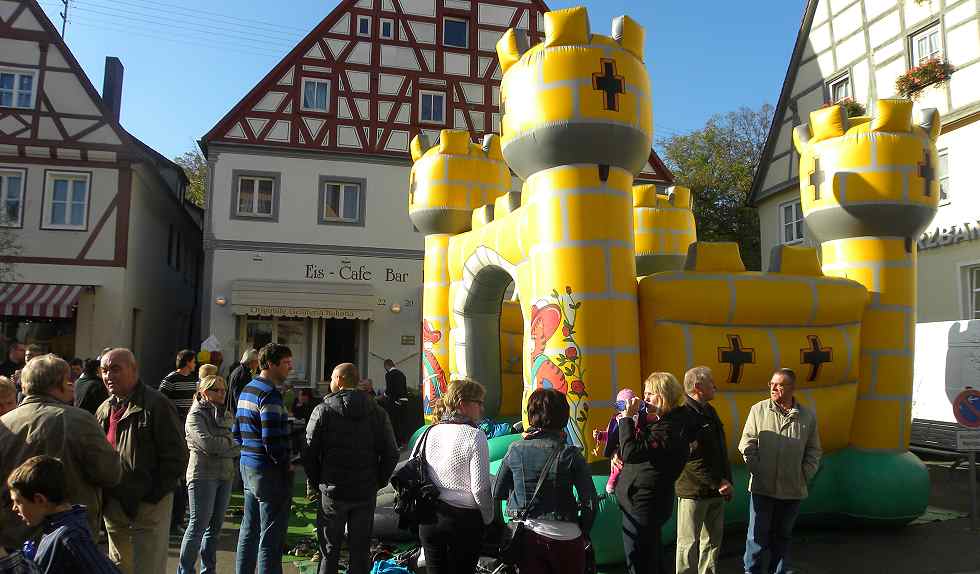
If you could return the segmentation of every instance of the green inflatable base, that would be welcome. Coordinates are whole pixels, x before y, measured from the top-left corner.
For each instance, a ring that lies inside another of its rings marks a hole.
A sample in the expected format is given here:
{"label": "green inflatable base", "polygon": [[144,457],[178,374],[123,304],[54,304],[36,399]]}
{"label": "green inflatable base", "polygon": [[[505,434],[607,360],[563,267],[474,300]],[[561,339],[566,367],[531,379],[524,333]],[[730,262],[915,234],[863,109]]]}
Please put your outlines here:
{"label": "green inflatable base", "polygon": [[[849,448],[823,456],[820,469],[809,488],[809,497],[802,502],[798,525],[843,528],[859,526],[901,526],[917,518],[925,511],[930,491],[928,470],[916,456],[908,452],[881,453]],[[599,565],[621,564],[625,561],[622,540],[622,516],[614,495],[604,495],[608,475],[596,474],[593,479],[596,490],[600,495],[599,511],[591,534]],[[743,464],[733,468],[735,492],[732,500],[726,505],[725,526],[748,524],[748,472]],[[495,475],[510,444],[522,436],[517,434],[490,439],[490,473]],[[662,541],[670,545],[676,541],[676,512],[662,528]],[[412,442],[422,433],[420,428]]]}

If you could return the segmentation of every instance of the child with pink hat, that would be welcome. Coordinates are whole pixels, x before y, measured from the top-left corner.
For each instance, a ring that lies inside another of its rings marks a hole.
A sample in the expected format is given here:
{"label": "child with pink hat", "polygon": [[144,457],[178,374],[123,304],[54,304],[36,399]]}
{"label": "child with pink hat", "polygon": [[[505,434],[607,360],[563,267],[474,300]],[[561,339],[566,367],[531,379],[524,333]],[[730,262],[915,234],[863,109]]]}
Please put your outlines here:
{"label": "child with pink hat", "polygon": [[[613,415],[604,431],[597,429],[593,430],[593,438],[596,444],[592,454],[598,456],[602,445],[602,456],[610,458],[610,475],[605,488],[607,493],[613,493],[622,467],[614,464],[612,460],[613,456],[618,453],[619,447],[618,420],[623,416],[628,404],[637,395],[630,389],[626,388],[619,391],[616,397],[616,406],[617,414]],[[641,413],[637,426],[638,431],[644,418]]]}

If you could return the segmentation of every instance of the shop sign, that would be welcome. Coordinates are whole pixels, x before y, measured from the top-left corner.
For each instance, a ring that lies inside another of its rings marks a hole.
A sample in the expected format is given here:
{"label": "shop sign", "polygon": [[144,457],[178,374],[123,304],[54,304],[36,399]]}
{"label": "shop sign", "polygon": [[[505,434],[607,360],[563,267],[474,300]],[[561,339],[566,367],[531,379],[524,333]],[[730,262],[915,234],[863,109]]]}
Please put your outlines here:
{"label": "shop sign", "polygon": [[401,338],[401,344],[406,346],[410,346],[415,345],[416,337],[412,335],[403,335]]}
{"label": "shop sign", "polygon": [[971,241],[980,237],[980,220],[972,222],[965,222],[961,224],[954,224],[948,227],[938,227],[922,234],[918,240],[918,250],[920,251],[947,246],[966,241]]}
{"label": "shop sign", "polygon": [[[330,280],[339,280],[354,282],[368,282],[373,280],[376,271],[370,269],[365,265],[355,263],[346,259],[341,261],[337,268],[329,269],[324,264],[306,264],[304,276],[307,279]],[[384,273],[384,281],[390,283],[407,283],[409,272],[402,272],[386,266]]]}
{"label": "shop sign", "polygon": [[247,307],[247,315],[262,316],[281,316],[305,318],[346,319],[370,319],[372,314],[371,311],[361,310],[314,308],[286,307],[272,306],[262,306],[255,305]]}

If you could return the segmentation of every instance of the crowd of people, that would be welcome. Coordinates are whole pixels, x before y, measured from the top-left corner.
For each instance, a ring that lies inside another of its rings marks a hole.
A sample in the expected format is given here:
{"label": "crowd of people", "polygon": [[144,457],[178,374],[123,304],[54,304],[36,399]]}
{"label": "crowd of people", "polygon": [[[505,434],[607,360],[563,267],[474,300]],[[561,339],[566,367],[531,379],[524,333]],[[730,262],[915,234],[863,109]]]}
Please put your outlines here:
{"label": "crowd of people", "polygon": [[[217,542],[233,490],[240,483],[244,502],[236,555],[237,574],[280,573],[296,466],[304,467],[309,498],[318,500],[317,527],[321,574],[339,572],[341,547],[346,543],[351,574],[367,574],[371,569],[370,551],[377,491],[389,483],[403,440],[391,411],[407,394],[404,374],[386,360],[385,401],[378,401],[372,384],[361,379],[355,364],[340,364],[332,371],[329,393],[321,400],[303,388],[289,401],[284,389],[292,368],[292,351],[272,342],[261,349],[247,351],[226,380],[214,365],[197,365],[194,352],[180,351],[173,370],[155,386],[142,382],[134,353],[124,348],[107,349],[95,360],[70,362],[29,347],[13,345],[0,375],[0,474],[5,502],[0,510],[0,573],[63,572],[164,573],[172,534],[181,536],[178,573],[216,573]],[[509,448],[495,476],[490,476],[488,435],[482,427],[485,390],[476,380],[453,380],[437,406],[438,421],[415,447],[439,496],[431,519],[418,532],[428,573],[474,572],[488,534],[501,524],[500,501],[507,500],[506,512],[524,526],[517,567],[522,574],[586,572],[590,556],[590,537],[600,501],[582,451],[568,441],[569,405],[564,395],[555,389],[538,389],[527,398],[527,429]],[[733,495],[725,429],[711,403],[716,391],[710,368],[697,367],[686,372],[682,384],[670,373],[653,373],[644,383],[642,397],[624,389],[608,428],[593,435],[611,463],[605,496],[615,496],[623,513],[623,543],[630,574],[667,572],[660,534],[677,501],[676,573],[716,573],[726,503]],[[800,503],[818,468],[821,454],[815,414],[794,399],[794,371],[782,368],[772,375],[769,398],[753,405],[737,445],[750,473],[750,518],[744,558],[745,573],[762,573],[762,556],[769,555],[768,572],[786,572],[791,534]],[[290,413],[306,427],[301,442],[292,441]],[[109,551],[103,554],[96,541],[104,534]],[[187,529],[180,529],[187,508]]]}

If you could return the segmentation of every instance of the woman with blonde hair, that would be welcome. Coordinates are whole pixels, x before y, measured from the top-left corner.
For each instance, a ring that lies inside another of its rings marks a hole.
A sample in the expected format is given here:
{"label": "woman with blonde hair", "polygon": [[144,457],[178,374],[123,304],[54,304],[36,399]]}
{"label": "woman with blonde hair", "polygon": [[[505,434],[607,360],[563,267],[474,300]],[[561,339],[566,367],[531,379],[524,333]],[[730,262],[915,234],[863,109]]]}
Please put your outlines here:
{"label": "woman with blonde hair", "polygon": [[[619,424],[620,455],[624,464],[615,492],[623,514],[623,533],[628,573],[633,574],[658,574],[666,572],[661,541],[661,529],[672,513],[675,494],[674,484],[686,464],[689,452],[690,421],[685,409],[677,408],[684,404],[685,392],[677,379],[670,373],[658,372],[650,375],[645,382],[642,402],[637,396],[630,400]],[[641,419],[646,419],[642,425],[637,422]]]}
{"label": "woman with blonde hair", "polygon": [[494,516],[488,460],[489,456],[487,438],[477,425],[482,417],[485,388],[471,379],[453,379],[443,396],[441,417],[425,437],[423,446],[428,476],[439,490],[439,498],[436,504],[436,522],[419,526],[419,535],[423,546],[427,571],[431,574],[468,573],[475,571],[485,527],[491,523]]}
{"label": "woman with blonde hair", "polygon": [[201,574],[216,573],[216,554],[219,536],[230,497],[232,484],[235,477],[235,461],[240,449],[231,432],[232,416],[225,408],[225,399],[228,389],[225,379],[215,374],[205,374],[204,370],[208,365],[202,365],[201,370],[204,375],[198,384],[196,395],[185,424],[186,439],[190,455],[186,474],[190,511],[189,524],[184,534],[179,557],[178,574],[194,574],[198,554],[201,559]]}

